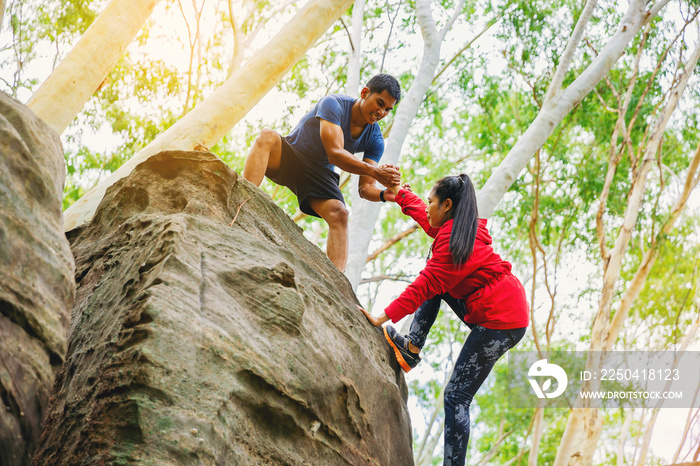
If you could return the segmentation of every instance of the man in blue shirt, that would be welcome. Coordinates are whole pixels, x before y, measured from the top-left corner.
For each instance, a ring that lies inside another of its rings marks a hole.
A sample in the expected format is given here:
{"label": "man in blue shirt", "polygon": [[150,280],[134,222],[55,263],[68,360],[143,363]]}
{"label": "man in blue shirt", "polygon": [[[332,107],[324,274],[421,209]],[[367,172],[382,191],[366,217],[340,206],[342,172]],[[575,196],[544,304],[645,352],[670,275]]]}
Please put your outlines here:
{"label": "man in blue shirt", "polygon": [[[358,100],[343,94],[329,95],[321,99],[302,119],[288,136],[282,137],[274,130],[264,129],[257,138],[246,159],[243,175],[247,180],[259,186],[265,176],[278,184],[286,186],[297,196],[301,211],[309,215],[323,218],[329,225],[327,256],[343,272],[347,261],[348,212],[339,185],[339,176],[334,170],[335,165],[346,172],[360,175],[358,189],[360,196],[374,202],[384,201],[384,190],[375,185],[375,180],[387,187],[399,186],[400,174],[396,165],[378,165],[384,150],[384,141],[381,131],[376,123],[387,115],[401,98],[400,86],[395,78],[386,74],[380,74],[373,77],[361,91]],[[352,154],[363,152],[363,159],[359,160]]]}

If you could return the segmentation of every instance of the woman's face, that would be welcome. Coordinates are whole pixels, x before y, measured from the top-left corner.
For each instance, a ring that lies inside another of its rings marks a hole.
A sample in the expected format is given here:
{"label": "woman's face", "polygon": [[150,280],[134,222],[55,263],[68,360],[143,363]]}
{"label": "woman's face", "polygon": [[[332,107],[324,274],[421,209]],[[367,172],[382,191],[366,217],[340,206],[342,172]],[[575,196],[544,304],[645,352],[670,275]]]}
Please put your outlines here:
{"label": "woman's face", "polygon": [[439,199],[432,190],[428,198],[428,204],[426,210],[426,212],[430,226],[434,228],[440,228],[446,221],[450,219],[452,203],[451,199],[447,199],[440,205]]}

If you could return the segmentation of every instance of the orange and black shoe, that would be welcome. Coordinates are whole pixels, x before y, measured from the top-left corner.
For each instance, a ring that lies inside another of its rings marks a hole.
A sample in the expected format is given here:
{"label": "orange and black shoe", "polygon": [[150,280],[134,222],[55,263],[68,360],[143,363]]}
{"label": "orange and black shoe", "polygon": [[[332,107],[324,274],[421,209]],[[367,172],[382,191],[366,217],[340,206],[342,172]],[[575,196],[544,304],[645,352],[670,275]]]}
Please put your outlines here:
{"label": "orange and black shoe", "polygon": [[409,372],[413,368],[421,361],[419,354],[414,352],[409,349],[409,339],[401,335],[391,326],[389,325],[384,327],[384,334],[386,339],[394,351],[397,360],[399,364],[405,372]]}

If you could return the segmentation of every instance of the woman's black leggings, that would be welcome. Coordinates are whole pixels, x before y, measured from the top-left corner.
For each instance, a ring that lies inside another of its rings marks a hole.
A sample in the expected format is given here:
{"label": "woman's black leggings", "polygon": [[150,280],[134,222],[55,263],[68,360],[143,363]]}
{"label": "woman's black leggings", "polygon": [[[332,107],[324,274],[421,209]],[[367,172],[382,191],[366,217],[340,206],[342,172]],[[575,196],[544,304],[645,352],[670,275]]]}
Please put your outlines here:
{"label": "woman's black leggings", "polygon": [[[474,396],[487,377],[498,359],[521,340],[525,334],[526,328],[499,330],[490,329],[475,325],[470,325],[471,331],[467,338],[454,367],[453,372],[444,394],[445,421],[444,438],[444,466],[464,466],[470,430],[469,407]],[[466,313],[464,301],[453,297],[446,293],[425,301],[416,312],[410,329],[409,338],[415,346],[422,348],[429,331],[437,316],[441,300],[445,301],[462,321]]]}

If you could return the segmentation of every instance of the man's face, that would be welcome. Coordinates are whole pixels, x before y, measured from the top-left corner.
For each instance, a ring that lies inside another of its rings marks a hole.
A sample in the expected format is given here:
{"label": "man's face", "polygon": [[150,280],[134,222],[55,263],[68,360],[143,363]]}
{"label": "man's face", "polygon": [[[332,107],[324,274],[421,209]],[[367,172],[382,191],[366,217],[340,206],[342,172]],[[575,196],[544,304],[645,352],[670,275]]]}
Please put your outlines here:
{"label": "man's face", "polygon": [[362,101],[360,106],[362,115],[364,117],[368,124],[374,123],[384,118],[393,108],[396,103],[396,99],[391,96],[387,90],[384,90],[380,93],[370,93],[369,89],[365,87],[361,92]]}

